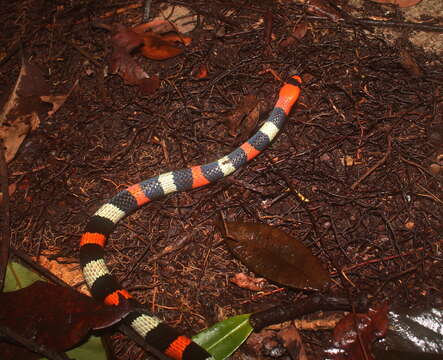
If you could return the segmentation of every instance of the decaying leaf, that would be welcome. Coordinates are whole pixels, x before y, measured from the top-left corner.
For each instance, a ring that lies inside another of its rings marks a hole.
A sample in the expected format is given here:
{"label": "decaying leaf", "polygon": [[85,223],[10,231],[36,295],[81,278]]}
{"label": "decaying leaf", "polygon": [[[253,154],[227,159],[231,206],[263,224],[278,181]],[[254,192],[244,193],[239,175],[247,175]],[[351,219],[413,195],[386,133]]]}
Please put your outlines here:
{"label": "decaying leaf", "polygon": [[280,42],[279,46],[283,48],[290,46],[304,38],[306,34],[308,29],[308,25],[307,22],[301,22],[294,27],[291,34],[290,34],[288,38]]}
{"label": "decaying leaf", "polygon": [[422,1],[423,0],[372,0],[373,2],[386,4],[390,4],[397,5],[401,8],[411,7],[412,6],[416,5]]}
{"label": "decaying leaf", "polygon": [[200,64],[199,66],[193,69],[192,74],[193,77],[198,80],[202,79],[206,79],[208,76],[208,68],[207,64]]}
{"label": "decaying leaf", "polygon": [[225,239],[228,246],[235,256],[245,263],[252,271],[280,284],[299,289],[309,288],[314,289],[321,289],[329,280],[329,274],[323,267],[321,263],[302,243],[286,234],[285,232],[277,228],[264,224],[260,224],[237,222],[227,222],[223,228],[226,230]]}
{"label": "decaying leaf", "polygon": [[420,67],[417,63],[413,57],[407,50],[403,48],[403,49],[400,50],[400,63],[405,70],[412,76],[416,77],[420,77],[424,75],[424,74]]}
{"label": "decaying leaf", "polygon": [[[129,302],[123,302],[123,306],[113,307],[103,305],[88,297],[69,288],[59,286],[42,281],[38,281],[23,289],[6,293],[0,293],[0,325],[6,327],[43,345],[50,349],[57,351],[63,351],[72,347],[82,341],[92,329],[100,329],[108,327],[121,320],[131,311]],[[27,359],[30,354],[27,350],[17,346],[11,346],[7,343],[1,342],[0,349],[3,359]]]}
{"label": "decaying leaf", "polygon": [[[2,138],[6,148],[5,156],[7,162],[11,161],[14,157],[23,141],[29,132],[38,128],[42,119],[51,117],[60,107],[66,100],[69,94],[56,96],[48,96],[49,92],[49,87],[39,67],[24,60],[18,78],[13,89],[0,114],[0,138]],[[52,110],[49,104],[52,103]]]}
{"label": "decaying leaf", "polygon": [[284,345],[290,354],[293,360],[308,360],[304,347],[303,342],[299,333],[295,326],[292,325],[283,329],[278,332],[278,336],[282,339]]}
{"label": "decaying leaf", "polygon": [[[46,269],[69,285],[74,286],[84,281],[84,277],[76,259],[63,258],[59,257],[55,260],[51,259],[51,257],[58,253],[58,249],[48,249],[41,254],[36,261]],[[84,294],[90,295],[90,293],[86,284],[85,284],[77,290]]]}
{"label": "decaying leaf", "polygon": [[[257,98],[253,95],[246,95],[241,101],[237,108],[230,113],[226,118],[226,122],[230,136],[237,136],[241,125],[243,120],[249,116],[252,113],[251,119],[248,120],[249,124],[245,130],[248,131],[251,127],[251,123],[256,124],[259,115],[258,108],[259,103]],[[256,110],[254,113],[254,109]]]}
{"label": "decaying leaf", "polygon": [[333,334],[334,348],[327,351],[333,360],[360,359],[374,360],[372,349],[373,342],[377,339],[385,336],[388,328],[388,304],[384,303],[374,309],[369,310],[367,314],[358,314],[351,313],[341,320],[335,328]]}
{"label": "decaying leaf", "polygon": [[136,26],[132,28],[128,28],[121,24],[116,23],[111,27],[101,24],[97,25],[112,31],[112,35],[111,40],[113,47],[110,63],[110,71],[120,76],[126,84],[139,86],[142,92],[146,94],[152,94],[159,88],[160,82],[158,76],[149,76],[131,55],[136,49],[140,49],[141,54],[150,59],[159,60],[165,60],[183,53],[183,49],[175,45],[178,43],[185,45],[189,45],[191,41],[190,37],[185,37],[177,33],[170,33],[176,29],[169,22],[162,20],[156,20],[149,23]]}
{"label": "decaying leaf", "polygon": [[244,273],[236,273],[230,280],[231,282],[240,287],[243,288],[253,291],[258,291],[262,290],[266,281],[264,278],[253,278],[249,276]]}
{"label": "decaying leaf", "polygon": [[165,3],[160,6],[160,16],[154,20],[158,19],[162,20],[166,20],[174,25],[176,31],[178,31],[181,33],[188,33],[194,30],[198,23],[198,16],[192,12],[189,8],[179,5],[170,5]]}

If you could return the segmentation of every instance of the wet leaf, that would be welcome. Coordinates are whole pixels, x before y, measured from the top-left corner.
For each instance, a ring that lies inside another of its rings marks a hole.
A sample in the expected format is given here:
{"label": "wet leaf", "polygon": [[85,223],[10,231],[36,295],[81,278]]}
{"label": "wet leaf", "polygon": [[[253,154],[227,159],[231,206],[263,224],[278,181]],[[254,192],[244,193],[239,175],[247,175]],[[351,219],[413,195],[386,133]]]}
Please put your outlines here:
{"label": "wet leaf", "polygon": [[443,309],[433,308],[421,311],[415,310],[389,311],[389,327],[386,335],[382,342],[376,345],[375,355],[377,360],[398,359],[402,360],[417,359],[443,359]]}
{"label": "wet leaf", "polygon": [[321,263],[302,243],[286,234],[285,232],[277,228],[264,224],[259,224],[236,222],[228,222],[225,227],[226,231],[225,238],[227,244],[233,253],[237,257],[249,267],[252,271],[280,284],[299,289],[307,288],[316,289],[322,288],[329,280],[328,272],[324,269]]}
{"label": "wet leaf", "polygon": [[400,8],[404,8],[409,7],[416,5],[422,1],[423,0],[370,0],[377,3],[388,4],[398,5]]}
{"label": "wet leaf", "polygon": [[[21,287],[21,289],[0,294],[0,324],[49,348],[56,351],[63,351],[69,349],[78,344],[87,337],[91,330],[109,327],[119,321],[131,311],[129,302],[125,302],[122,307],[111,307],[103,305],[90,298],[71,289],[38,280],[23,288],[23,284],[36,280],[34,275],[20,278],[25,271],[23,267],[13,266],[14,280],[7,280],[7,288]],[[6,343],[0,343],[0,351],[3,359],[16,359],[27,358],[22,355],[28,351],[20,346],[10,346]],[[10,354],[9,358],[4,354]]]}
{"label": "wet leaf", "polygon": [[213,355],[216,360],[222,360],[227,358],[246,340],[253,330],[249,320],[250,314],[242,314],[244,315],[235,316],[218,323],[194,336],[193,340]]}
{"label": "wet leaf", "polygon": [[342,319],[336,326],[333,333],[334,348],[328,350],[333,360],[362,359],[371,360],[375,359],[372,353],[372,345],[375,340],[384,336],[388,327],[388,305],[385,303],[375,309],[371,309],[367,314],[351,313]]}
{"label": "wet leaf", "polygon": [[[20,70],[19,76],[11,93],[0,114],[0,138],[3,139],[6,149],[5,155],[7,163],[13,159],[21,144],[29,132],[38,128],[42,118],[46,118],[52,116],[60,107],[69,95],[51,96],[47,96],[49,93],[49,87],[43,75],[43,73],[37,66],[25,61],[24,61]],[[52,110],[49,103],[53,104]]]}

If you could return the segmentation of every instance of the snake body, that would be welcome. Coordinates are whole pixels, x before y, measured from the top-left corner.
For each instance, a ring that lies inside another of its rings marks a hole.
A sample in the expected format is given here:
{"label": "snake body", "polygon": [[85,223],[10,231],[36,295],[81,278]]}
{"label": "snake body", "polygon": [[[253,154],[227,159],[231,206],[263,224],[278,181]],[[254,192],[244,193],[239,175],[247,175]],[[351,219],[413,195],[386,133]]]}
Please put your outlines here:
{"label": "snake body", "polygon": [[[104,260],[104,246],[107,238],[120,220],[132,213],[148,202],[161,198],[170,193],[194,189],[214,182],[227,176],[255,157],[267,147],[282,128],[289,112],[299,96],[301,79],[297,76],[293,76],[280,90],[278,99],[275,106],[262,126],[252,137],[231,153],[213,162],[176,171],[167,172],[134,185],[118,193],[98,209],[90,219],[81,238],[80,245],[80,262],[84,277],[94,298],[108,305],[118,306],[123,297],[135,302],[129,292],[122,288],[114,277],[109,271]],[[214,359],[209,353],[187,337],[181,335],[175,330],[163,323],[155,316],[144,312],[133,311],[124,319],[135,331],[145,339],[146,343],[173,359],[180,360],[193,360]]]}

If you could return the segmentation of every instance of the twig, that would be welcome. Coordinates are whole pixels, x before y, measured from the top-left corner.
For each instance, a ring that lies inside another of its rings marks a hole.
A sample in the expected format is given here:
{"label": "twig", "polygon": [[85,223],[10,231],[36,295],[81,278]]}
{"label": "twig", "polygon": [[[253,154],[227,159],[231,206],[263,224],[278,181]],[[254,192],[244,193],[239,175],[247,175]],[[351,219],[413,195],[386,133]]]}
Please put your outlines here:
{"label": "twig", "polygon": [[10,216],[9,195],[8,172],[6,161],[5,154],[4,144],[2,139],[0,139],[0,177],[1,189],[3,197],[1,204],[1,218],[0,223],[2,228],[0,242],[0,289],[3,289],[4,280],[6,272],[7,265],[9,257],[10,237]]}
{"label": "twig", "polygon": [[363,25],[367,25],[383,27],[407,28],[410,28],[414,30],[430,31],[437,32],[443,32],[443,26],[427,24],[423,23],[406,22],[390,21],[382,21],[362,18],[360,19],[353,19],[350,23]]}
{"label": "twig", "polygon": [[355,188],[359,186],[359,184],[369,176],[379,167],[385,163],[391,152],[391,137],[392,136],[388,135],[388,143],[386,152],[384,156],[372,167],[351,186],[351,190],[355,190]]}
{"label": "twig", "polygon": [[143,21],[144,23],[148,21],[150,17],[150,13],[152,0],[145,0],[144,6]]}
{"label": "twig", "polygon": [[[255,332],[257,332],[267,326],[298,318],[304,315],[319,311],[352,311],[355,305],[347,299],[320,295],[315,295],[300,300],[290,305],[278,306],[274,307],[252,314],[250,318],[250,322]],[[355,308],[357,312],[366,312],[368,306],[366,298],[363,297],[358,299]]]}

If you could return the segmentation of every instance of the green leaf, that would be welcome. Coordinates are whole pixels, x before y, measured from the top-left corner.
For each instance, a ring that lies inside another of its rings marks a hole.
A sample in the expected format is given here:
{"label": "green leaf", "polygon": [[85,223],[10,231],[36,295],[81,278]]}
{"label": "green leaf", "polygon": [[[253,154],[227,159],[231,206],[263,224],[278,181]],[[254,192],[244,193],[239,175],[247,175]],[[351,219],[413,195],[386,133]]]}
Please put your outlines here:
{"label": "green leaf", "polygon": [[[97,360],[106,360],[107,358],[106,353],[103,348],[102,342],[100,338],[95,336],[91,336],[87,342],[76,348],[66,352],[69,358],[79,360],[88,360],[92,359]],[[48,360],[44,358],[40,360]]]}
{"label": "green leaf", "polygon": [[20,264],[15,262],[9,262],[7,266],[7,270],[5,280],[5,284],[2,292],[9,292],[18,290],[26,287],[39,280],[46,280],[37,274]]}
{"label": "green leaf", "polygon": [[249,320],[251,314],[244,314],[229,318],[218,323],[194,336],[193,340],[213,355],[216,360],[222,360],[227,358],[246,340],[253,330]]}

